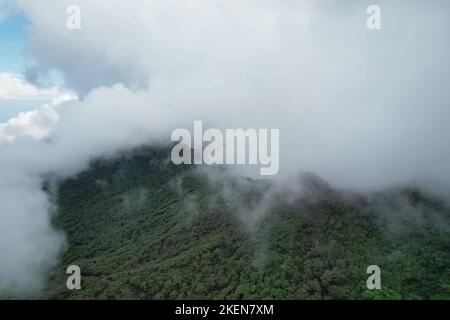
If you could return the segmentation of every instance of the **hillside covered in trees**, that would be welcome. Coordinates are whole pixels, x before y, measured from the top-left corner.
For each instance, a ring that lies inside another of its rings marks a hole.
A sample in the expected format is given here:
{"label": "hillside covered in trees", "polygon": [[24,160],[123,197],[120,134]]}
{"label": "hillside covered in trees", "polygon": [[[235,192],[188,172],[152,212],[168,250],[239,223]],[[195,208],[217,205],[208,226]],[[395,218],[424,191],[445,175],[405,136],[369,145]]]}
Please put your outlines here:
{"label": "hillside covered in trees", "polygon": [[[440,199],[414,188],[395,187],[367,194],[338,190],[311,173],[303,173],[280,185],[270,181],[257,180],[229,175],[222,167],[200,168],[173,165],[169,159],[169,149],[160,147],[145,147],[122,153],[111,159],[97,159],[85,172],[64,181],[50,182],[45,187],[56,199],[59,211],[54,220],[55,226],[66,234],[67,246],[59,266],[48,275],[48,289],[38,298],[69,299],[272,299],[450,299],[450,208]],[[83,289],[70,291],[66,287],[66,266],[75,264],[81,267]],[[381,267],[382,290],[366,289],[367,267],[375,264]]]}

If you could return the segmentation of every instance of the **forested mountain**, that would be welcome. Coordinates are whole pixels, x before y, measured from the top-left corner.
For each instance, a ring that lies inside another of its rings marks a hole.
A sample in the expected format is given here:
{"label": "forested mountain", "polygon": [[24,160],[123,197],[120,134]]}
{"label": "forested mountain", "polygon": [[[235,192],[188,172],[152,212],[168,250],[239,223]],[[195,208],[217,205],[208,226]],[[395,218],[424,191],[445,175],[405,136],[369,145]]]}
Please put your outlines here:
{"label": "forested mountain", "polygon": [[[58,268],[48,275],[48,288],[39,298],[100,299],[198,299],[202,298],[221,299],[371,299],[375,298],[402,299],[450,298],[450,234],[449,230],[450,210],[444,202],[418,189],[396,187],[369,194],[361,194],[334,188],[312,173],[303,173],[280,185],[264,180],[256,180],[230,175],[223,168],[213,167],[175,166],[169,161],[170,149],[161,147],[145,147],[121,153],[113,158],[93,160],[89,169],[65,181],[49,182],[45,187],[57,201],[58,211],[53,224],[66,234],[67,246]],[[66,287],[66,266],[74,264],[80,266],[82,274],[82,290],[69,291]],[[380,265],[382,290],[367,290],[368,265]]]}

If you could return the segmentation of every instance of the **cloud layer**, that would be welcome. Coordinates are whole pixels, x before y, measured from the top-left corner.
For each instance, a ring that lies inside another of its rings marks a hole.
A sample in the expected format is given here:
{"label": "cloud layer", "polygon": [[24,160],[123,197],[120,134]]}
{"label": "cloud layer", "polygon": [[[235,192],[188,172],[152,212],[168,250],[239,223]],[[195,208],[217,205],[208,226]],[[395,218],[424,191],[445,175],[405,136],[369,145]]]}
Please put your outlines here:
{"label": "cloud layer", "polygon": [[[338,5],[330,1],[239,1],[211,1],[206,3],[199,1],[129,1],[111,6],[108,1],[78,1],[82,11],[82,30],[70,31],[65,28],[65,9],[71,1],[54,1],[44,9],[35,1],[20,0],[33,25],[28,49],[38,58],[40,68],[57,68],[63,72],[69,84],[81,94],[97,87],[123,83],[133,95],[136,89],[144,89],[149,95],[142,102],[147,108],[180,115],[166,123],[166,128],[175,129],[178,118],[188,119],[183,126],[190,126],[194,119],[204,120],[218,127],[243,127],[280,128],[282,137],[282,165],[287,172],[301,168],[321,173],[327,178],[343,184],[366,186],[392,183],[430,175],[439,178],[444,174],[449,158],[447,143],[450,96],[444,84],[449,82],[450,72],[447,57],[450,50],[444,32],[449,26],[449,5],[443,0],[426,4],[422,1],[380,1],[382,12],[382,30],[373,32],[366,29],[366,8],[370,2],[358,1]],[[120,115],[110,113],[101,117],[106,121]]]}

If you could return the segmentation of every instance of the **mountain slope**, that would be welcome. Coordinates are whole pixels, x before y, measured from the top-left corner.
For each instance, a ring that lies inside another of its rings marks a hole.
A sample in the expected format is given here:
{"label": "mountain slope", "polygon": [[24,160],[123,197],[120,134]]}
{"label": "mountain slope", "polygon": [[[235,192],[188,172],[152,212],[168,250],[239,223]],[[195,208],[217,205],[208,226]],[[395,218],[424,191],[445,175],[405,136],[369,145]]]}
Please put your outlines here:
{"label": "mountain slope", "polygon": [[[198,171],[191,166],[174,166],[169,159],[170,150],[162,147],[144,147],[120,154],[113,158],[94,161],[89,169],[75,177],[59,183],[56,196],[59,208],[54,224],[66,234],[68,245],[58,268],[49,274],[49,286],[40,298],[101,299],[140,299],[189,298],[237,299],[244,298],[307,299],[335,299],[410,298],[415,299],[450,298],[450,234],[447,228],[438,227],[436,221],[448,226],[450,210],[442,202],[413,189],[394,188],[369,195],[364,195],[336,190],[312,174],[303,174],[282,187],[276,187],[269,181],[233,177],[219,168]],[[74,264],[80,266],[82,273],[82,290],[69,291],[66,287],[65,267]],[[366,290],[367,266],[377,264],[382,269],[382,290]]]}

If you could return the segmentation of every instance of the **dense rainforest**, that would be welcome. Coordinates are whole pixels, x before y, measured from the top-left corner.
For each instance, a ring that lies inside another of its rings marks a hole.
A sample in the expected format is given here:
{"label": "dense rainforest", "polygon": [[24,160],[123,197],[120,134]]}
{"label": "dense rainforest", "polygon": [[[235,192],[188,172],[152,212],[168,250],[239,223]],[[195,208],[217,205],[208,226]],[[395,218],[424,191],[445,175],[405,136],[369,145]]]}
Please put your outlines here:
{"label": "dense rainforest", "polygon": [[[394,187],[367,193],[344,190],[331,186],[313,173],[301,173],[283,182],[247,178],[229,174],[227,169],[215,167],[176,166],[170,162],[170,149],[163,147],[142,147],[122,152],[113,157],[97,159],[82,174],[63,180],[50,179],[45,187],[58,204],[58,213],[53,220],[54,225],[65,234],[67,245],[58,267],[48,274],[48,287],[38,298],[65,299],[450,299],[450,209],[446,202],[416,187]],[[70,265],[79,265],[82,275],[82,290],[68,290],[66,286],[66,268]],[[366,286],[368,265],[378,265],[381,270],[381,290],[369,290]]]}

